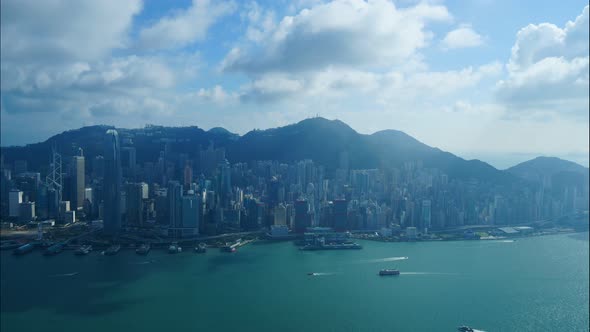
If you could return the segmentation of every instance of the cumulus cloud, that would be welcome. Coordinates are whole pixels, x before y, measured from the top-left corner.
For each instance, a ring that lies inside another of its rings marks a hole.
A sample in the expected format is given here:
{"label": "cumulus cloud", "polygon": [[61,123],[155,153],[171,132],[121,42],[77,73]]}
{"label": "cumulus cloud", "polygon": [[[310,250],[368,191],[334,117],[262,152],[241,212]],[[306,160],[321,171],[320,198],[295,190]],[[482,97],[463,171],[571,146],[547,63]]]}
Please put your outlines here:
{"label": "cumulus cloud", "polygon": [[517,111],[540,112],[557,112],[566,115],[588,116],[589,96],[588,92],[589,86],[589,9],[587,5],[578,17],[561,28],[549,23],[544,23],[536,25],[530,24],[518,32],[507,67],[508,71],[508,78],[497,82],[496,95],[501,102]]}
{"label": "cumulus cloud", "polygon": [[470,25],[463,25],[447,33],[445,37],[441,42],[443,49],[451,49],[464,48],[475,47],[479,46],[483,44],[483,39],[478,33],[474,31]]}
{"label": "cumulus cloud", "polygon": [[444,6],[423,4],[398,10],[392,2],[384,0],[369,1],[357,0],[346,1],[334,1],[301,10],[297,15],[284,17],[278,24],[273,34],[265,40],[245,48],[238,48],[229,53],[223,63],[224,70],[250,73],[279,72],[291,72],[324,69],[329,66],[336,67],[363,67],[386,66],[399,64],[413,56],[418,50],[426,46],[431,38],[431,33],[424,28],[428,21],[448,21],[452,18]]}
{"label": "cumulus cloud", "polygon": [[220,18],[234,11],[236,6],[231,2],[216,1],[212,2],[208,0],[194,0],[189,8],[174,13],[161,19],[153,25],[141,30],[139,37],[139,47],[147,49],[157,49],[178,48],[192,43],[204,39],[209,28]]}
{"label": "cumulus cloud", "polygon": [[62,0],[48,1],[22,0],[2,0],[1,5],[1,19],[0,40],[3,62],[22,62],[27,61],[51,63],[60,63],[78,60],[93,60],[110,53],[112,49],[125,47],[128,42],[126,36],[134,15],[138,14],[142,7],[140,0],[119,1],[115,0],[93,1]]}

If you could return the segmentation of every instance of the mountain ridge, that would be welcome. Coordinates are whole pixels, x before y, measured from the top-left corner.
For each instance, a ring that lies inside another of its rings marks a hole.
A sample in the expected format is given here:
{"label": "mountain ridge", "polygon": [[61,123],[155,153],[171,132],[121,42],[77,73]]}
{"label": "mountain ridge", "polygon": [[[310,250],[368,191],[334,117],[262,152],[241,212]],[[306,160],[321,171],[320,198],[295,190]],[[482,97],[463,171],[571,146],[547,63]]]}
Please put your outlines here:
{"label": "mountain ridge", "polygon": [[[277,160],[283,162],[292,162],[305,159],[311,159],[331,170],[338,168],[342,154],[348,155],[350,168],[355,169],[386,167],[401,167],[408,162],[421,161],[424,167],[437,168],[454,178],[473,178],[481,181],[503,184],[509,183],[520,177],[513,172],[499,170],[487,163],[478,159],[466,160],[449,152],[425,144],[402,131],[391,129],[378,131],[372,134],[361,134],[342,121],[316,117],[307,119],[285,126],[262,130],[254,129],[243,135],[235,134],[221,127],[212,128],[206,131],[196,126],[178,127],[151,126],[139,129],[118,128],[122,141],[122,146],[133,145],[137,148],[137,162],[151,161],[155,160],[166,144],[170,144],[172,153],[184,153],[193,158],[198,158],[198,150],[207,148],[210,144],[226,149],[227,159],[231,162],[246,162],[254,160]],[[64,156],[73,155],[80,146],[89,157],[100,154],[102,132],[114,126],[96,125],[66,131],[51,137],[45,141],[18,147],[1,147],[6,163],[19,159],[33,159],[32,169],[37,169],[48,163],[51,147],[55,146]]]}

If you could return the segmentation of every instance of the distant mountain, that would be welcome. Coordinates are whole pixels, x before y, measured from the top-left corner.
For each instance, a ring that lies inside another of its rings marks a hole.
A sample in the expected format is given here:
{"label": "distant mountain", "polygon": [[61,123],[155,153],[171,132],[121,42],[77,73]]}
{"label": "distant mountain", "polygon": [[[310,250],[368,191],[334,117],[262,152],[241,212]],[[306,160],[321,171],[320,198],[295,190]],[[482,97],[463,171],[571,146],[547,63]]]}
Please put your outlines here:
{"label": "distant mountain", "polygon": [[526,179],[534,180],[538,180],[545,176],[551,176],[558,173],[565,172],[569,172],[587,175],[589,171],[588,168],[573,162],[554,157],[547,157],[541,156],[519,164],[507,169],[507,172]]}
{"label": "distant mountain", "polygon": [[[205,148],[211,144],[226,149],[226,156],[230,162],[248,162],[254,160],[277,160],[283,162],[292,162],[305,159],[311,159],[324,166],[330,172],[339,167],[341,155],[348,155],[350,169],[361,169],[393,166],[402,167],[406,162],[421,161],[424,167],[440,169],[452,178],[471,179],[494,184],[510,184],[518,179],[511,173],[498,170],[486,163],[478,160],[465,160],[448,152],[428,146],[401,131],[391,130],[380,131],[370,135],[359,134],[348,125],[338,120],[329,120],[317,117],[304,120],[292,125],[264,130],[253,130],[242,136],[237,135],[219,127],[205,131],[197,127],[170,127],[152,126],[140,129],[118,129],[122,141],[121,146],[133,146],[137,149],[137,162],[155,161],[167,144],[169,153],[182,153],[197,160],[199,148]],[[22,159],[28,160],[31,169],[41,169],[48,164],[51,149],[53,145],[65,156],[73,155],[82,147],[86,156],[90,158],[102,153],[102,139],[109,126],[93,126],[68,131],[52,137],[45,142],[19,147],[1,148],[6,162]]]}
{"label": "distant mountain", "polygon": [[537,157],[537,158],[521,163],[506,170],[507,172],[526,180],[532,182],[542,183],[553,188],[557,191],[561,191],[568,187],[575,187],[582,191],[588,185],[589,179],[589,169],[573,162],[553,157]]}

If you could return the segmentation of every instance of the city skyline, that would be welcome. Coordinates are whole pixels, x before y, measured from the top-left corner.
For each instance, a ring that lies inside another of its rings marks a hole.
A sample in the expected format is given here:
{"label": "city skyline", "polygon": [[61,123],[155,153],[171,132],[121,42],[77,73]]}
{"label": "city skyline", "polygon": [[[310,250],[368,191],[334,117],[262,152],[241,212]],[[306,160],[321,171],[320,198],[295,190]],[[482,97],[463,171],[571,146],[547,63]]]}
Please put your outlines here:
{"label": "city skyline", "polygon": [[[2,146],[38,142],[62,131],[92,124],[109,124],[126,128],[142,127],[145,123],[168,125],[196,125],[203,128],[222,127],[242,135],[254,128],[269,128],[289,124],[317,114],[330,119],[340,119],[365,134],[384,129],[401,130],[423,142],[469,159],[476,157],[501,169],[539,155],[555,156],[588,166],[588,3],[580,0],[563,4],[531,2],[518,6],[506,1],[473,1],[469,5],[438,1],[362,1],[243,2],[184,1],[170,4],[153,1],[93,2],[84,7],[78,2],[43,3],[22,1],[2,1]],[[18,131],[33,122],[42,123],[32,131]]]}

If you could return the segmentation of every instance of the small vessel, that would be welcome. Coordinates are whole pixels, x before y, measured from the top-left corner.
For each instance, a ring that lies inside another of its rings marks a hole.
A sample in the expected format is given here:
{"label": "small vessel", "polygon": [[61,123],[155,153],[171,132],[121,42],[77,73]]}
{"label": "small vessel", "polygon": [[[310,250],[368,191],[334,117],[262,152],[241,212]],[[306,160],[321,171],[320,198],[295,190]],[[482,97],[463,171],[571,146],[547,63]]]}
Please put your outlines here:
{"label": "small vessel", "polygon": [[225,252],[232,253],[236,252],[236,248],[232,245],[226,245],[222,247],[221,246],[221,251]]}
{"label": "small vessel", "polygon": [[140,247],[135,250],[136,254],[143,255],[147,255],[149,252],[151,248],[151,245],[149,244],[142,244]]}
{"label": "small vessel", "polygon": [[58,243],[52,245],[45,250],[44,255],[48,256],[53,255],[55,255],[63,251],[64,244],[62,243]]}
{"label": "small vessel", "polygon": [[85,255],[89,254],[92,250],[92,245],[83,245],[74,251],[75,255]]}
{"label": "small vessel", "polygon": [[206,249],[206,244],[204,243],[199,243],[197,247],[194,248],[196,249],[194,249],[196,253],[206,253],[207,247]]}
{"label": "small vessel", "polygon": [[116,244],[117,245],[113,245],[106,249],[103,253],[105,255],[114,255],[118,253],[120,251],[121,247],[120,245]]}
{"label": "small vessel", "polygon": [[456,329],[459,331],[464,332],[473,332],[476,331],[472,328],[467,326],[460,326]]}
{"label": "small vessel", "polygon": [[314,272],[310,272],[306,274],[310,276],[314,276],[318,275],[318,274]]}
{"label": "small vessel", "polygon": [[400,274],[400,271],[395,269],[383,269],[379,271],[379,275],[381,276],[398,275]]}
{"label": "small vessel", "polygon": [[168,251],[168,253],[173,254],[177,253],[182,252],[182,248],[175,242],[174,242],[169,246]]}
{"label": "small vessel", "polygon": [[23,255],[31,252],[34,248],[33,244],[28,243],[18,247],[19,248],[14,249],[13,254],[18,255]]}

